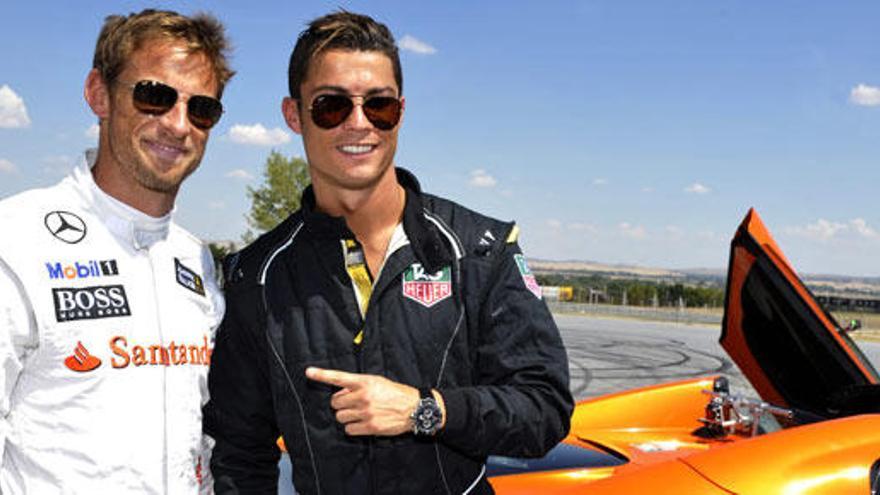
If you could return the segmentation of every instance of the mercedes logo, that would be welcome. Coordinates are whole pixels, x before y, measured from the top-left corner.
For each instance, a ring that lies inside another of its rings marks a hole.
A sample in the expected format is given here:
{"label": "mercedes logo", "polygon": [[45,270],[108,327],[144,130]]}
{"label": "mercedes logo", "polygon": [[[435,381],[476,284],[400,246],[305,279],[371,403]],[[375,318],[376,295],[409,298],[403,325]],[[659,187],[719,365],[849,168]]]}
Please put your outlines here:
{"label": "mercedes logo", "polygon": [[80,217],[73,213],[65,211],[52,211],[45,216],[44,221],[45,226],[53,236],[62,241],[71,244],[75,244],[81,241],[85,237],[87,229],[85,223]]}

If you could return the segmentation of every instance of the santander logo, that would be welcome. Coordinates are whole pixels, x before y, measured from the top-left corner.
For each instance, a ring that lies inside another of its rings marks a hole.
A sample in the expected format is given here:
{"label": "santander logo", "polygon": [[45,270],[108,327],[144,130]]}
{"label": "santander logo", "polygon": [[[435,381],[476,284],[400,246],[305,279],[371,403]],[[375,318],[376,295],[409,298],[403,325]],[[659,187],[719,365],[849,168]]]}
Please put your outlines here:
{"label": "santander logo", "polygon": [[88,372],[95,369],[101,365],[101,360],[95,356],[91,355],[82,343],[78,342],[74,350],[73,354],[65,359],[64,364],[70,369],[76,372]]}
{"label": "santander logo", "polygon": [[[188,344],[171,341],[168,345],[150,344],[130,344],[126,337],[117,335],[110,338],[108,345],[111,355],[109,363],[113,369],[147,366],[176,366],[185,365],[208,366],[213,350],[207,335],[203,335],[201,342]],[[64,364],[71,370],[78,372],[87,372],[92,371],[101,366],[102,362],[98,357],[92,355],[82,342],[78,341],[73,353],[64,360]]]}

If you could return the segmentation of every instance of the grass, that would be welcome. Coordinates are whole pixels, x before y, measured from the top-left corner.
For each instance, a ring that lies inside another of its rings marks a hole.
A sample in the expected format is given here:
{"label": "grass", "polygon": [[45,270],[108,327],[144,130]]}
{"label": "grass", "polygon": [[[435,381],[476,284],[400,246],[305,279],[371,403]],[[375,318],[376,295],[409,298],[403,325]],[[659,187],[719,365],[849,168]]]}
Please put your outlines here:
{"label": "grass", "polygon": [[851,319],[856,319],[861,320],[862,328],[850,334],[855,338],[861,340],[880,341],[880,314],[872,313],[833,312],[831,313],[843,327]]}

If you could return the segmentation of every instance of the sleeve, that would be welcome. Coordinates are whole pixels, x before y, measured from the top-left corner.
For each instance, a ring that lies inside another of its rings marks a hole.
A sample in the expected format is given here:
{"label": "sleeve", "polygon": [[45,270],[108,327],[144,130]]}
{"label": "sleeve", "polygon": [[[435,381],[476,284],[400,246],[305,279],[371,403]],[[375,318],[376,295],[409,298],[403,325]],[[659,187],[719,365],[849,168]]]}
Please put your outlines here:
{"label": "sleeve", "polygon": [[25,356],[37,346],[38,340],[34,313],[20,280],[6,263],[0,257],[0,388],[0,459],[4,455],[7,438],[10,432],[9,417],[11,405],[10,400],[20,374],[24,367]]}
{"label": "sleeve", "polygon": [[218,495],[236,493],[277,493],[279,450],[276,443],[279,433],[275,419],[269,379],[266,342],[262,335],[260,322],[249,318],[258,311],[246,311],[250,304],[246,293],[239,297],[227,291],[227,309],[219,330],[211,360],[208,382],[210,398],[203,411],[204,430],[215,442],[210,462],[215,491]]}
{"label": "sleeve", "polygon": [[540,289],[527,267],[517,243],[510,240],[499,252],[486,289],[476,306],[466,307],[470,312],[469,323],[478,326],[475,379],[478,386],[440,390],[446,406],[446,423],[439,438],[449,446],[475,457],[498,455],[536,457],[544,455],[568,433],[574,403],[569,388],[569,374],[567,356],[559,332],[545,303],[540,297]]}

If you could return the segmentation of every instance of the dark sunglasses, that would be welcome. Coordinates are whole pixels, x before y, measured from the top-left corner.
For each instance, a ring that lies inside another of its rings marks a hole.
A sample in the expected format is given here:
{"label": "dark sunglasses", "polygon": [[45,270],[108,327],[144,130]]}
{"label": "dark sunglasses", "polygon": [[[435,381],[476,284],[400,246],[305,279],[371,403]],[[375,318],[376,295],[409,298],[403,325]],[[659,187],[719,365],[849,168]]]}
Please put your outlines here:
{"label": "dark sunglasses", "polygon": [[[174,88],[163,83],[149,80],[143,80],[129,86],[133,89],[132,95],[134,107],[141,112],[150,115],[161,115],[169,111],[177,102],[179,98],[179,92]],[[222,116],[223,110],[222,104],[218,99],[204,95],[191,95],[187,101],[187,115],[190,122],[196,127],[202,130],[207,130],[214,126]]]}
{"label": "dark sunglasses", "polygon": [[[309,108],[313,122],[318,126],[325,129],[331,129],[343,123],[349,116],[353,110],[355,105],[353,98],[360,95],[324,94],[315,98]],[[365,116],[375,127],[381,130],[390,130],[398,124],[401,116],[402,103],[398,98],[387,96],[368,96],[363,98],[361,105]]]}

